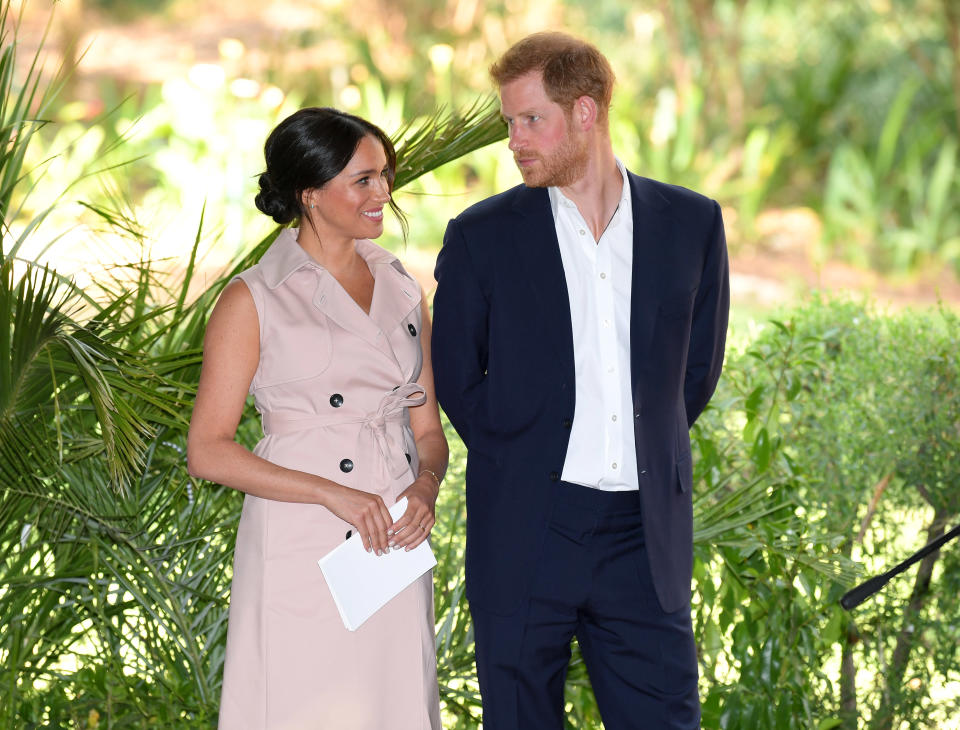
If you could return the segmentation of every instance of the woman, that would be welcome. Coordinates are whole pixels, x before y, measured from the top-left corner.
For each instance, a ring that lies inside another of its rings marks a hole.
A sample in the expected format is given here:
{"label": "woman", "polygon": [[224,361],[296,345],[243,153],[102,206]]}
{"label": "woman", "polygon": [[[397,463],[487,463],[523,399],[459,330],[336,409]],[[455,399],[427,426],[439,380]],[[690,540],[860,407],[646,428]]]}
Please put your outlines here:
{"label": "woman", "polygon": [[[448,455],[432,384],[428,311],[419,286],[393,255],[369,241],[382,233],[384,205],[390,204],[396,157],[391,142],[379,128],[362,119],[331,109],[307,108],[285,119],[268,137],[256,206],[282,225],[299,219],[299,228],[285,228],[258,263],[228,284],[211,316],[205,337],[203,366],[188,438],[189,473],[246,492],[236,545],[220,723],[222,729],[440,730],[431,573],[426,573],[352,633],[345,629],[316,561],[356,530],[371,553],[413,548],[425,540],[434,524],[434,507]],[[233,440],[248,391],[254,395],[265,435],[251,454]],[[387,508],[404,495],[409,505],[400,520],[392,521]]]}

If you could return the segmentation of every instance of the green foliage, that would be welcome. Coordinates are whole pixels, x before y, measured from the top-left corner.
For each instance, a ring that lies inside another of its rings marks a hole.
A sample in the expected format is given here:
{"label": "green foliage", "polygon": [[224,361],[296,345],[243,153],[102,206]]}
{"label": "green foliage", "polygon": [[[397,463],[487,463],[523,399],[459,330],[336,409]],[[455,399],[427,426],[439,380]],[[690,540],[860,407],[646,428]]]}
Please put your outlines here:
{"label": "green foliage", "polygon": [[[45,117],[62,86],[66,69],[58,69],[52,81],[44,82],[41,75],[39,47],[31,59],[25,75],[22,79],[15,78],[17,71],[17,35],[20,19],[13,17],[9,2],[3,2],[0,14],[0,90],[2,94],[0,101],[0,215],[5,223],[19,214],[10,208],[14,190],[22,185],[25,156],[36,133],[46,122]],[[6,224],[0,234],[0,257],[16,251],[17,243],[5,242],[9,235]],[[38,224],[42,217],[28,229]]]}
{"label": "green foliage", "polygon": [[[610,118],[614,148],[626,164],[642,174],[696,189],[718,198],[724,206],[731,246],[762,244],[767,233],[756,221],[769,209],[809,206],[823,224],[823,239],[805,242],[808,255],[820,258],[838,256],[860,265],[903,274],[941,265],[960,267],[960,127],[959,48],[950,44],[960,33],[960,19],[945,0],[872,3],[813,1],[805,3],[680,0],[636,7],[613,0],[597,5],[568,0],[517,3],[358,2],[322,5],[323,23],[281,39],[278,50],[266,44],[224,57],[208,77],[175,78],[143,88],[108,79],[96,79],[95,99],[120,113],[97,121],[85,144],[72,143],[91,104],[73,101],[52,110],[48,117],[75,122],[58,134],[42,131],[47,149],[71,149],[63,164],[75,167],[122,137],[124,154],[140,160],[117,181],[143,212],[186,210],[196,216],[205,200],[210,218],[222,226],[226,247],[238,251],[262,223],[249,204],[261,158],[260,142],[278,118],[303,105],[334,105],[365,115],[389,131],[438,128],[432,110],[466,108],[492,91],[485,69],[506,44],[525,29],[566,26],[597,44],[609,57],[618,75]],[[416,224],[413,246],[434,251],[446,221],[470,203],[520,181],[503,145],[456,160],[408,185],[399,200]],[[90,180],[78,188],[89,202],[101,203],[99,185]],[[316,52],[317,62],[303,68],[302,53]],[[260,71],[262,53],[272,58],[269,68]],[[51,187],[57,177],[35,180],[30,182]],[[399,244],[399,236],[388,231],[388,244]],[[155,214],[161,226],[171,217]]]}
{"label": "green foliage", "polygon": [[[207,177],[191,165],[202,157],[221,173],[227,168],[211,145],[221,127],[242,118],[234,137],[263,137],[270,116],[236,101],[224,110],[189,95],[194,137],[170,107],[145,120],[151,134],[130,145],[123,123],[108,121],[83,144],[72,144],[83,129],[45,123],[67,69],[45,82],[33,62],[24,77],[14,73],[16,26],[4,1],[0,61],[0,210],[3,214],[0,283],[0,716],[3,727],[213,727],[222,672],[232,552],[241,494],[194,481],[185,472],[184,441],[206,318],[225,281],[258,258],[276,231],[237,252],[195,295],[206,229],[231,218],[215,206],[204,207],[179,274],[171,276],[145,252],[149,244],[134,197],[166,176],[179,186]],[[741,352],[731,353],[719,391],[692,434],[696,459],[694,627],[700,650],[704,728],[934,727],[960,712],[960,699],[949,684],[960,681],[960,550],[948,547],[849,616],[835,605],[860,560],[868,573],[881,571],[956,521],[960,419],[960,324],[947,312],[881,315],[855,303],[812,303],[772,322]],[[821,203],[820,181],[830,174],[822,209],[838,247],[864,227],[874,235],[853,241],[870,259],[900,268],[936,256],[949,261],[956,229],[957,131],[950,117],[941,27],[924,18],[876,28],[873,16],[849,5],[705,2],[662,3],[661,23],[679,19],[676,50],[699,70],[685,78],[657,66],[664,54],[633,54],[646,18],[604,1],[594,38],[624,71],[612,128],[627,163],[695,188],[703,177],[749,221],[772,200]],[[475,728],[480,714],[471,625],[463,596],[464,449],[448,426],[452,457],[434,531],[438,669],[446,728]],[[401,182],[427,194],[468,188],[475,178],[505,185],[504,152],[458,158],[504,134],[495,110],[467,105],[467,113],[436,113],[401,128]],[[46,267],[21,260],[43,223],[62,213],[66,189],[85,196],[84,216],[144,253],[136,264],[104,269],[90,287],[80,287]],[[466,51],[481,26],[431,31],[430,40],[457,46],[450,65],[415,54],[411,62],[454,103],[475,98]],[[376,119],[415,118],[427,95],[395,80],[369,37],[363,51],[374,73],[359,85]],[[596,728],[601,722],[577,648],[567,681],[569,727]],[[123,186],[86,174],[117,164],[116,155],[151,154]],[[911,52],[894,44],[903,37],[934,69],[922,84],[909,81]],[[260,433],[251,408],[237,438],[250,447]],[[57,158],[35,144],[61,135],[68,154]],[[432,227],[443,223],[432,198],[416,206]],[[727,50],[741,64],[735,72],[710,64]],[[616,40],[628,21],[637,30],[626,54]],[[814,37],[791,14],[822,20]],[[893,2],[888,20],[903,20],[909,8]],[[411,23],[436,19],[410,6]],[[741,102],[731,92],[746,79]]]}
{"label": "green foliage", "polygon": [[498,104],[492,98],[482,102],[476,102],[464,112],[444,113],[443,109],[417,122],[412,121],[402,127],[392,138],[397,145],[398,163],[395,186],[400,188],[424,174],[445,165],[492,143],[506,138],[506,126],[501,117]]}
{"label": "green foliage", "polygon": [[916,83],[904,82],[890,109],[874,154],[850,142],[840,143],[831,160],[824,203],[829,238],[842,244],[848,255],[861,263],[875,262],[885,268],[906,271],[931,260],[939,253],[949,261],[960,260],[960,208],[955,204],[960,195],[960,174],[958,170],[958,143],[956,136],[941,141],[931,136],[903,136],[907,113],[917,90]]}
{"label": "green foliage", "polygon": [[[791,504],[791,514],[803,521],[775,539],[818,546],[812,553],[773,551],[748,555],[723,547],[697,557],[695,623],[702,651],[705,686],[704,726],[764,728],[859,727],[857,718],[871,727],[938,727],[957,710],[958,697],[945,688],[960,677],[956,630],[959,611],[956,575],[936,558],[895,582],[851,616],[842,612],[835,602],[852,581],[849,574],[826,576],[818,562],[837,553],[865,562],[869,572],[880,572],[942,532],[960,513],[956,453],[960,443],[960,319],[946,311],[879,316],[860,304],[814,302],[771,324],[744,352],[730,357],[720,391],[698,432],[700,476],[708,485],[727,470],[716,464],[740,465],[741,475],[763,474],[773,487],[770,499]],[[757,532],[769,531],[770,519],[751,526]],[[943,561],[956,565],[955,549]],[[716,443],[727,444],[721,460]]]}
{"label": "green foliage", "polygon": [[171,0],[86,0],[92,6],[118,19],[128,20],[149,13],[156,13],[165,9],[171,4]]}

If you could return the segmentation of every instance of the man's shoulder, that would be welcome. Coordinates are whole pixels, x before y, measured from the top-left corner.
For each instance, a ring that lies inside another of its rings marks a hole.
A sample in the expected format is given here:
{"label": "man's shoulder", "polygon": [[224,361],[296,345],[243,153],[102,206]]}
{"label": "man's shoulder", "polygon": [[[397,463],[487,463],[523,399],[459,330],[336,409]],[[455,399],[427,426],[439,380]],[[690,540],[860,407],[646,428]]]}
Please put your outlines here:
{"label": "man's shoulder", "polygon": [[678,211],[714,209],[715,201],[705,195],[685,187],[640,176],[628,171],[628,175],[635,194],[642,201],[662,208],[677,206]]}
{"label": "man's shoulder", "polygon": [[504,220],[504,216],[514,212],[523,212],[524,208],[535,202],[539,196],[543,196],[544,200],[549,200],[545,189],[537,189],[529,188],[523,183],[510,189],[489,197],[468,207],[455,218],[458,223],[469,226],[497,223]]}

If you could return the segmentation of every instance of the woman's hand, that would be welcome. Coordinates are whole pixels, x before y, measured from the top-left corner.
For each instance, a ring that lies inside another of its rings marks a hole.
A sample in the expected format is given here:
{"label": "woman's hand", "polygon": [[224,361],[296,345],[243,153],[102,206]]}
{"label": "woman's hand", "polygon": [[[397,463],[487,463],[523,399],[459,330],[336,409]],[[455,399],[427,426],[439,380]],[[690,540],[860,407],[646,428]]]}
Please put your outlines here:
{"label": "woman's hand", "polygon": [[407,509],[398,521],[391,526],[392,536],[389,545],[396,549],[412,550],[426,539],[435,523],[435,505],[439,490],[436,480],[429,472],[423,472],[398,498],[406,497],[408,501]]}
{"label": "woman's hand", "polygon": [[331,492],[324,505],[339,517],[353,526],[361,536],[362,543],[367,551],[382,555],[389,551],[388,531],[391,527],[392,519],[386,506],[380,496],[338,484]]}

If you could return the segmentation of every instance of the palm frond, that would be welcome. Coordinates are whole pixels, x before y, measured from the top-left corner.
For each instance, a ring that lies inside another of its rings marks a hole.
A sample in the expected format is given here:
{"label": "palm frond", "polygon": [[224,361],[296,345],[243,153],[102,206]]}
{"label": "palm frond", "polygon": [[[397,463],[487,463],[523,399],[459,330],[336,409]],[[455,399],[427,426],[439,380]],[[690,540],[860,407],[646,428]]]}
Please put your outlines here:
{"label": "palm frond", "polygon": [[448,110],[441,108],[422,120],[408,122],[392,137],[397,147],[398,166],[394,184],[394,188],[400,188],[424,174],[506,137],[506,126],[500,115],[499,106],[495,98],[489,97],[478,101],[464,110]]}
{"label": "palm frond", "polygon": [[790,499],[780,496],[783,491],[778,484],[772,482],[769,473],[763,473],[747,479],[735,471],[730,471],[724,479],[711,487],[705,487],[699,490],[694,501],[694,545],[700,551],[706,553],[725,547],[732,548],[747,556],[758,551],[778,555],[812,569],[831,580],[848,583],[854,581],[860,573],[858,565],[834,549],[824,550],[831,542],[829,537],[820,536],[813,540],[805,534],[804,525],[796,513],[797,505]]}
{"label": "palm frond", "polygon": [[[7,216],[12,198],[22,178],[25,155],[35,133],[46,124],[45,115],[73,69],[64,65],[60,65],[51,79],[43,85],[41,52],[52,24],[52,16],[49,20],[23,80],[16,79],[17,39],[22,15],[13,20],[10,16],[10,0],[4,0],[0,17],[0,117],[0,215],[6,228],[9,220]],[[0,234],[0,257],[4,256],[3,234]]]}
{"label": "palm frond", "polygon": [[55,483],[32,482],[0,494],[0,544],[6,545],[0,591],[0,614],[10,629],[0,641],[0,677],[15,666],[20,671],[3,684],[30,688],[37,679],[51,681],[57,660],[80,643],[94,647],[103,661],[113,652],[122,659],[116,666],[134,670],[124,702],[151,715],[150,696],[138,697],[134,686],[145,679],[172,697],[183,698],[182,707],[209,712],[214,711],[226,637],[226,595],[230,574],[224,568],[230,561],[239,495],[231,490],[218,490],[196,500],[191,482],[185,478],[177,445],[153,440],[142,475],[122,501],[114,499],[98,463],[88,460],[62,469]]}
{"label": "palm frond", "polygon": [[[122,348],[125,327],[103,327],[103,320],[94,319],[91,326],[82,326],[71,317],[71,308],[77,307],[76,289],[67,288],[46,268],[29,266],[19,280],[14,280],[13,261],[7,258],[0,267],[0,422],[10,424],[29,423],[34,416],[46,418],[53,443],[65,442],[64,434],[70,434],[69,445],[57,447],[58,461],[50,462],[51,450],[26,452],[35,460],[29,472],[48,474],[58,469],[66,452],[77,447],[87,454],[97,442],[115,487],[122,487],[141,465],[145,439],[152,430],[151,421],[183,424],[183,397],[190,395],[179,382],[169,382],[153,368],[149,359]],[[136,321],[136,327],[144,327],[163,310],[155,309],[143,313]],[[191,366],[193,359],[181,356],[173,361],[180,367]],[[19,426],[3,432],[11,439],[21,431]],[[163,366],[166,374],[176,373],[168,359]],[[112,304],[100,312],[108,319]]]}

